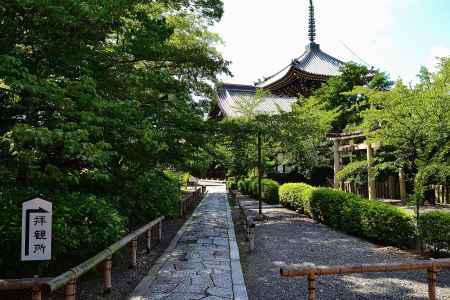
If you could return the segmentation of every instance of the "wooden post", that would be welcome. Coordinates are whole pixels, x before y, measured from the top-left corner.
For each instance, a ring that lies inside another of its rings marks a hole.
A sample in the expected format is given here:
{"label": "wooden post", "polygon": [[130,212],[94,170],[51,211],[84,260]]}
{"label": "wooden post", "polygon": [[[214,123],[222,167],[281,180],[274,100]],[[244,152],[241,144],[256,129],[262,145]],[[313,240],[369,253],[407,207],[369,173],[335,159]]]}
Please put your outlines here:
{"label": "wooden post", "polygon": [[428,290],[429,300],[436,300],[436,288],[437,276],[437,272],[436,268],[432,268],[427,270],[428,276]]}
{"label": "wooden post", "polygon": [[71,279],[65,286],[65,300],[76,300],[76,279]]}
{"label": "wooden post", "polygon": [[262,167],[261,142],[261,134],[262,133],[258,132],[257,139],[257,145],[258,165],[258,197],[259,205],[258,214],[258,218],[262,219],[263,214],[262,211],[262,181]]}
{"label": "wooden post", "polygon": [[367,145],[367,153],[368,173],[368,192],[369,200],[375,200],[376,198],[376,187],[375,180],[374,171],[372,167],[373,157],[373,150],[372,146],[369,142]]}
{"label": "wooden post", "polygon": [[152,232],[152,228],[150,228],[146,233],[146,239],[147,243],[146,247],[147,249],[147,253],[150,253],[151,249]]}
{"label": "wooden post", "polygon": [[249,231],[249,248],[250,252],[253,252],[255,249],[255,243],[256,231],[256,227],[254,222],[253,220],[249,226],[248,225]]}
{"label": "wooden post", "polygon": [[400,198],[402,202],[404,205],[407,199],[406,188],[406,182],[405,173],[403,168],[400,168],[399,171],[399,182]]}
{"label": "wooden post", "polygon": [[315,300],[316,298],[316,274],[314,273],[309,273],[308,276],[308,300]]}
{"label": "wooden post", "polygon": [[184,198],[180,199],[180,217],[183,217],[183,205],[184,199],[182,199]]}
{"label": "wooden post", "polygon": [[158,227],[158,241],[161,242],[162,238],[162,221],[160,221]]}
{"label": "wooden post", "polygon": [[42,298],[42,291],[40,287],[36,286],[32,288],[32,300],[41,300]]}
{"label": "wooden post", "polygon": [[112,274],[111,275],[112,269],[112,258],[110,255],[104,262],[104,294],[108,294],[111,292],[112,286],[111,278]]}
{"label": "wooden post", "polygon": [[339,188],[340,187],[340,183],[336,176],[337,172],[341,169],[340,157],[339,148],[339,142],[338,140],[334,140],[333,150],[334,154],[334,184],[335,188]]}
{"label": "wooden post", "polygon": [[129,268],[131,269],[136,267],[137,265],[137,238],[133,238],[129,244],[129,253],[130,261]]}

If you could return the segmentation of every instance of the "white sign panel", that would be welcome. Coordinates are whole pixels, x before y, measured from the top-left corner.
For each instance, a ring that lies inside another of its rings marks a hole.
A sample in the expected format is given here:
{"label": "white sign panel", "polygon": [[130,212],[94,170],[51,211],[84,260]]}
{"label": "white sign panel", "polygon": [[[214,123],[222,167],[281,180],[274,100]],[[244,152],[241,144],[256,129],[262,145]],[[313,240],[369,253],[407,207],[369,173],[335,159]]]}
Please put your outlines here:
{"label": "white sign panel", "polygon": [[21,257],[23,261],[50,260],[51,258],[52,223],[52,203],[42,199],[37,198],[23,203],[22,208],[22,246]]}

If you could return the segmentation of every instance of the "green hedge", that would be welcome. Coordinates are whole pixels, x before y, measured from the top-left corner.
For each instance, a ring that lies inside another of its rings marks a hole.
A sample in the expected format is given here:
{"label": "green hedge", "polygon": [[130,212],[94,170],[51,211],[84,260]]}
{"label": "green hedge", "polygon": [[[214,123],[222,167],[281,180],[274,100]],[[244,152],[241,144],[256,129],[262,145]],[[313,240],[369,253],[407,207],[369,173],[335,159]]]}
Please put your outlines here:
{"label": "green hedge", "polygon": [[327,188],[317,188],[304,184],[287,184],[280,187],[280,192],[281,204],[301,210],[319,222],[339,230],[377,242],[388,245],[403,247],[412,246],[417,236],[415,227],[414,216],[399,208],[390,205],[375,201],[371,201],[349,193]]}
{"label": "green hedge", "polygon": [[[279,203],[279,189],[280,185],[276,181],[269,179],[261,179],[262,193],[262,200],[267,203],[271,204],[275,204]],[[245,179],[238,180],[237,186],[240,192],[244,194],[250,195],[256,197],[258,193],[258,179],[254,178],[250,179],[249,178]]]}
{"label": "green hedge", "polygon": [[435,211],[426,213],[420,215],[418,222],[419,235],[424,243],[433,247],[436,254],[437,253],[442,250],[450,250],[450,213],[448,212]]}
{"label": "green hedge", "polygon": [[[75,265],[95,254],[119,239],[126,232],[125,219],[108,201],[89,194],[73,193],[57,195],[50,199],[53,204],[53,240],[52,259],[49,263],[46,274],[50,271],[57,273]],[[11,277],[16,275],[18,270],[24,274],[33,274],[36,270],[36,264],[25,264],[20,261],[20,252],[21,232],[21,210],[22,200],[17,199],[31,200],[33,194],[28,195],[20,191],[12,191],[4,192],[0,191],[0,232],[2,232],[2,250],[4,254],[0,258],[0,277]]]}
{"label": "green hedge", "polygon": [[279,195],[280,203],[284,206],[312,217],[309,198],[311,193],[315,188],[311,186],[304,183],[288,183],[282,185],[279,190]]}
{"label": "green hedge", "polygon": [[226,187],[227,185],[228,190],[234,190],[238,189],[238,182],[237,178],[233,177],[228,177],[226,183]]}

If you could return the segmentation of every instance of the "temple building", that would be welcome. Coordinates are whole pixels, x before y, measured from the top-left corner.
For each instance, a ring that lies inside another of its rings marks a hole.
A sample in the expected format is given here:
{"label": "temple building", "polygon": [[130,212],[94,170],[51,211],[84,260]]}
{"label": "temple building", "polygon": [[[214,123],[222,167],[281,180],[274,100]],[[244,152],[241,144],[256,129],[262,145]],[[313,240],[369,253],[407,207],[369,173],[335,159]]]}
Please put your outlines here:
{"label": "temple building", "polygon": [[210,111],[210,118],[218,118],[238,116],[241,114],[236,107],[237,101],[244,101],[255,94],[256,90],[260,88],[270,92],[271,96],[264,97],[255,111],[266,113],[276,113],[280,109],[286,112],[291,111],[292,105],[299,96],[303,96],[308,97],[328,79],[332,76],[338,75],[340,67],[344,64],[341,60],[337,59],[321,50],[320,45],[316,43],[316,28],[313,1],[309,0],[309,18],[308,31],[309,41],[304,52],[298,57],[293,59],[289,64],[273,75],[266,77],[252,85],[240,84],[222,84],[217,87],[218,102]]}

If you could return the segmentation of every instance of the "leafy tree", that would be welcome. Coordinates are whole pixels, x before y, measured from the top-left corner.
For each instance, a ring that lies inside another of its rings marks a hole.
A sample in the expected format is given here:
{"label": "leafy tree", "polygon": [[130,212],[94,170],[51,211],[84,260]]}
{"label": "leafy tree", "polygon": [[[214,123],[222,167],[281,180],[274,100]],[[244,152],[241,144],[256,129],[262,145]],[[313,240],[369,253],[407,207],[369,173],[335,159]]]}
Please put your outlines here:
{"label": "leafy tree", "polygon": [[[170,0],[148,1],[139,0],[107,1],[80,0],[18,1],[1,1],[0,44],[0,165],[1,186],[0,193],[18,189],[30,190],[30,195],[39,195],[54,202],[55,207],[69,205],[63,198],[70,193],[73,203],[87,199],[106,199],[106,205],[118,211],[121,221],[116,224],[141,223],[161,213],[169,214],[174,212],[179,190],[178,181],[167,170],[203,169],[200,162],[205,155],[204,145],[208,128],[203,119],[204,110],[202,103],[214,92],[209,83],[214,83],[218,74],[228,72],[227,63],[214,47],[220,40],[218,36],[208,31],[208,26],[221,18],[224,4],[218,0]],[[24,198],[18,196],[8,203],[19,207]],[[8,224],[2,231],[14,229]]]}
{"label": "leafy tree", "polygon": [[331,123],[336,115],[335,110],[327,111],[323,110],[316,99],[305,100],[301,98],[292,108],[292,112],[284,112],[280,110],[276,113],[267,114],[258,111],[258,105],[269,95],[263,91],[258,91],[254,97],[247,97],[235,105],[242,114],[240,117],[228,118],[221,122],[221,132],[216,143],[218,151],[230,175],[242,176],[251,173],[256,175],[257,160],[256,137],[259,132],[262,138],[262,149],[264,160],[265,170],[272,172],[279,164],[286,164],[305,176],[310,176],[312,168],[326,164],[329,148],[324,135],[329,131]]}
{"label": "leafy tree", "polygon": [[424,195],[425,178],[429,178],[430,170],[436,171],[436,165],[443,171],[441,176],[436,176],[442,179],[448,178],[450,161],[449,151],[450,147],[450,59],[442,60],[439,71],[435,74],[430,74],[423,69],[421,73],[422,82],[414,87],[407,87],[401,81],[397,82],[393,89],[389,91],[380,91],[359,87],[354,89],[353,94],[364,94],[368,96],[368,102],[371,107],[362,114],[364,118],[363,127],[370,140],[394,147],[397,153],[396,159],[393,163],[398,167],[402,166],[409,170],[415,180],[416,197],[422,200]]}
{"label": "leafy tree", "polygon": [[329,110],[338,109],[340,114],[333,123],[333,132],[340,132],[348,126],[358,124],[362,121],[358,113],[368,108],[366,99],[363,95],[345,94],[352,91],[355,86],[367,86],[373,89],[380,90],[388,90],[392,84],[386,74],[378,71],[370,70],[365,66],[354,63],[347,63],[341,67],[339,75],[332,77],[317,90],[315,91],[314,96],[319,102],[323,104],[324,109]]}

